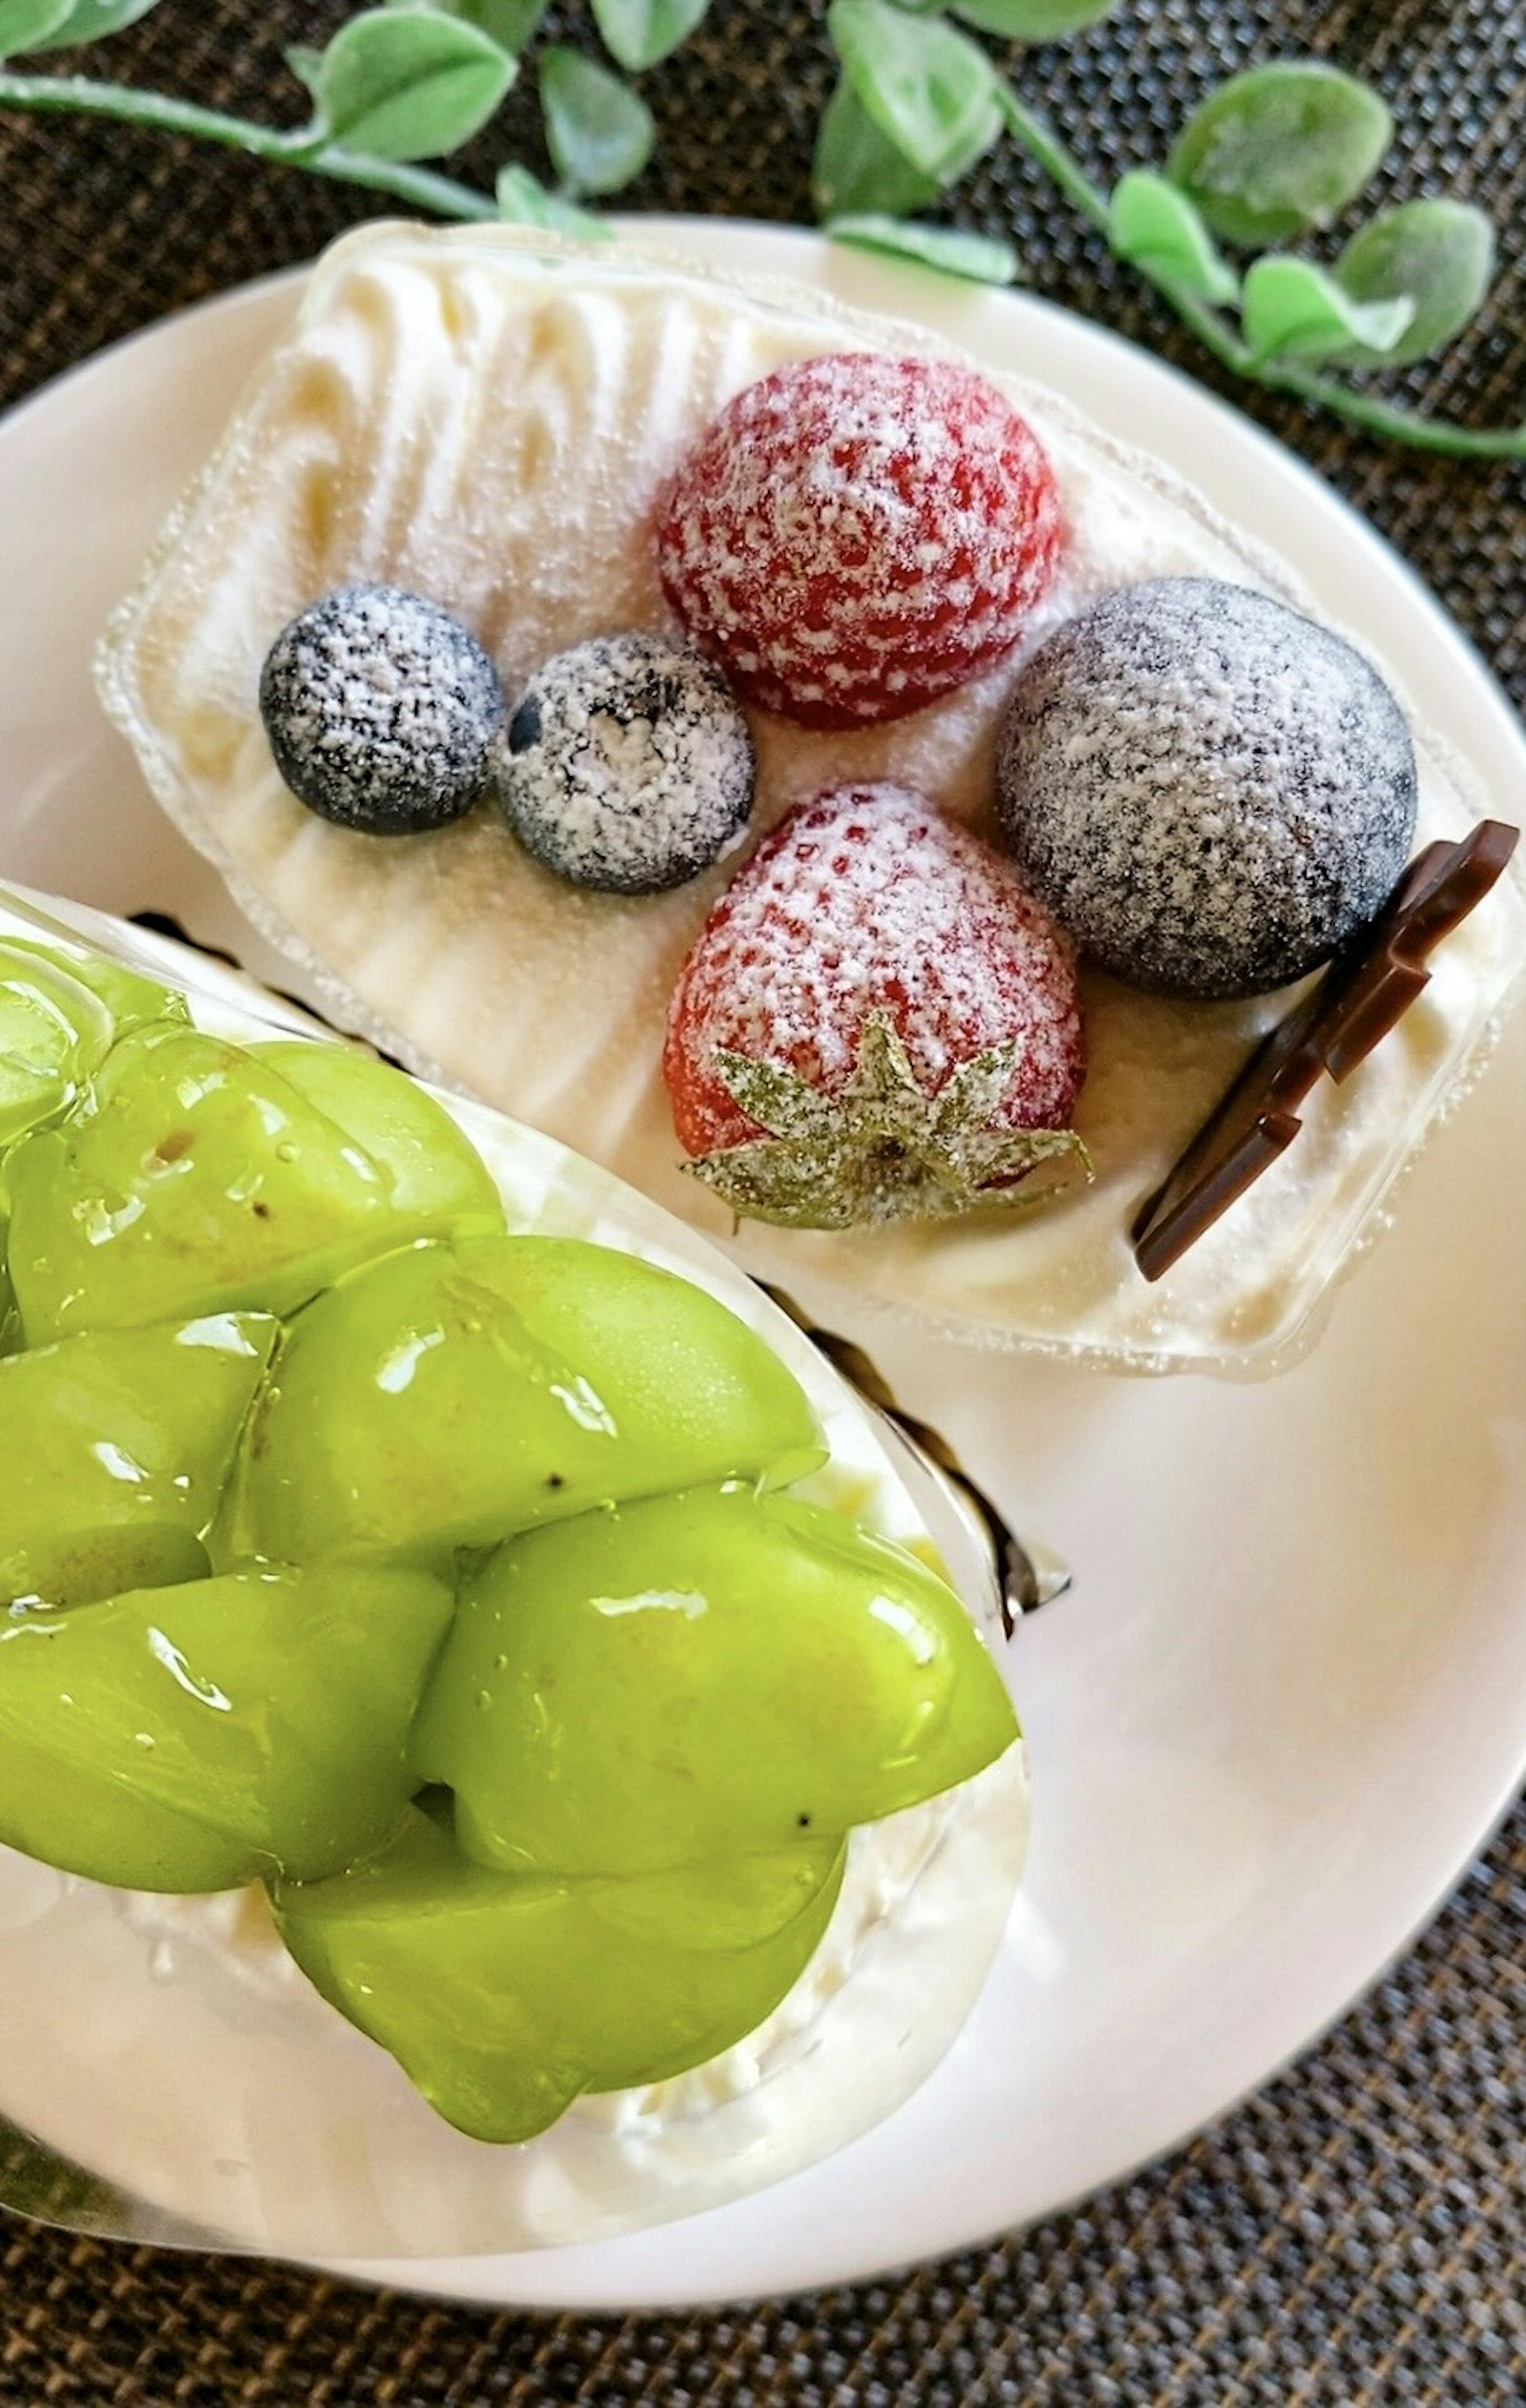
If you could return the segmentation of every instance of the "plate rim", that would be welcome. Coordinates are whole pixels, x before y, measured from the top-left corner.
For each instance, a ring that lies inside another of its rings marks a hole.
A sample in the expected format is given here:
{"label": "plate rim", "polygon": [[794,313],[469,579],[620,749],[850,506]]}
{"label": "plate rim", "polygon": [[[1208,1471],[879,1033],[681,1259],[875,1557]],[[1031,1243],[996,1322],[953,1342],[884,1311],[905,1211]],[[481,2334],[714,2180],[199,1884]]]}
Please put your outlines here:
{"label": "plate rim", "polygon": [[[1399,579],[1410,605],[1487,718],[1478,740],[1514,753],[1517,776],[1526,765],[1526,739],[1506,695],[1479,652],[1394,546],[1285,444],[1185,372],[1109,329],[1021,289],[986,294],[984,307],[1036,312],[1064,327],[1067,338],[1094,345],[1125,364],[1130,379],[1143,374],[1217,437],[1264,462],[1278,479],[1293,478],[1308,503],[1332,518],[1384,583]],[[598,2266],[630,2245],[615,2241],[499,2258],[318,2261],[353,2279],[463,2302],[592,2311],[692,2307],[746,2297],[786,2296],[822,2284],[880,2278],[922,2258],[870,2258],[767,2283],[762,2291],[710,2282],[694,2286],[622,2283],[618,2270],[601,2280]],[[937,2258],[987,2243],[1137,2176],[1218,2124],[1308,2053],[1407,1954],[1511,1810],[1526,1774],[1525,1734],[1517,1761],[1502,1783],[1492,1817],[1371,1971],[1297,2042],[1217,2107],[1153,2148],[1015,2223],[981,2226],[930,2243],[927,2255]],[[689,249],[709,262],[750,267],[748,245],[778,249],[771,271],[808,279],[830,262],[861,304],[920,319],[929,274],[843,251],[810,230],[751,222],[654,216],[618,221],[620,231]],[[172,334],[195,344],[202,329],[233,319],[283,288],[296,289],[306,270],[299,265],[278,270],[199,300],[111,343],[52,379],[0,418],[0,457],[66,391],[119,372],[125,356],[149,352]],[[677,2245],[666,2253],[682,2258],[686,2223],[650,2229]]]}

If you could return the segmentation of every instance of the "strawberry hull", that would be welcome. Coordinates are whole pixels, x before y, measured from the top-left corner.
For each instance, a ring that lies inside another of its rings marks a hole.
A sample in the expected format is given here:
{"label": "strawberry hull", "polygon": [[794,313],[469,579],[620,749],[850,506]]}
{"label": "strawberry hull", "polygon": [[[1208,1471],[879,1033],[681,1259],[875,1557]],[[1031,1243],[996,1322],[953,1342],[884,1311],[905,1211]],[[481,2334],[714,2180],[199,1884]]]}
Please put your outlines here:
{"label": "strawberry hull", "polygon": [[904,790],[887,785],[835,788],[789,813],[717,904],[680,975],[669,1014],[664,1067],[677,1130],[698,1177],[740,1211],[785,1226],[838,1228],[961,1214],[984,1203],[1015,1200],[1031,1169],[1061,1161],[1084,1178],[1086,1157],[1070,1126],[1084,1072],[1084,1043],[1072,950],[1000,855]]}

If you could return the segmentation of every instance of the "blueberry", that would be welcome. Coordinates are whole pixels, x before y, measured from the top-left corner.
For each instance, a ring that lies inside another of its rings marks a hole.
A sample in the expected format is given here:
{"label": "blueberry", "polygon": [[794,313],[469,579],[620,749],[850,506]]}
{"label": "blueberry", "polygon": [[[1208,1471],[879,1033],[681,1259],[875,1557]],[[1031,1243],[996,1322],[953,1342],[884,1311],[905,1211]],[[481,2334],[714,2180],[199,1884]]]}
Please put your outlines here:
{"label": "blueberry", "polygon": [[677,886],[720,857],[743,833],[751,805],[755,764],[746,722],[718,669],[695,649],[661,636],[627,632],[587,641],[546,662],[516,705],[497,770],[499,797],[508,820],[526,848],[554,873],[580,886],[623,894],[652,893]]}
{"label": "blueberry", "polygon": [[1207,578],[1148,580],[1107,595],[1067,623],[1024,666],[1009,700],[998,748],[998,815],[1002,834],[1037,895],[1088,954],[1119,976],[1153,990],[1205,998],[1251,995],[1287,983],[1324,960],[1377,911],[1404,865],[1413,834],[1417,796],[1415,755],[1402,710],[1374,667],[1345,640],[1263,594]]}
{"label": "blueberry", "polygon": [[278,770],[294,794],[313,811],[341,825],[378,836],[405,834],[443,825],[468,811],[487,788],[504,719],[504,699],[494,666],[472,634],[446,611],[417,595],[384,585],[357,585],[332,592],[288,624],[270,649],[260,680],[260,710]]}

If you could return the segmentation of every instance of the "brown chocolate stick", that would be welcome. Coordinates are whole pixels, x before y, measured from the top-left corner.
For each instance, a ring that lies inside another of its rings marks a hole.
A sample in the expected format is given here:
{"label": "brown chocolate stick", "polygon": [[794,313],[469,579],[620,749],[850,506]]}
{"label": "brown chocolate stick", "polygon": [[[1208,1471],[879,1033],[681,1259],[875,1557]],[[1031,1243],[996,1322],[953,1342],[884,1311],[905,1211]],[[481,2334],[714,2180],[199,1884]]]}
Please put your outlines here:
{"label": "brown chocolate stick", "polygon": [[1381,910],[1336,955],[1322,977],[1259,1046],[1233,1084],[1134,1219],[1130,1232],[1138,1268],[1147,1280],[1156,1281],[1290,1144],[1302,1125],[1297,1110],[1322,1071],[1342,1082],[1393,1026],[1429,982],[1428,955],[1491,889],[1515,850],[1519,830],[1487,819],[1458,842],[1433,841],[1407,866]]}

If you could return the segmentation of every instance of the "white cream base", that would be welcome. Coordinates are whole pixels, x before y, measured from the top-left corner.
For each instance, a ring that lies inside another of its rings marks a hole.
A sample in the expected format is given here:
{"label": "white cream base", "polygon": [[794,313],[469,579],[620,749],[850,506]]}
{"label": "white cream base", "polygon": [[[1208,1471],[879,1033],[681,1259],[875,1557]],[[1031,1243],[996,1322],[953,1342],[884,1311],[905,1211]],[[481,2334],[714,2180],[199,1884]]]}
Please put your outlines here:
{"label": "white cream base", "polygon": [[[346,238],[320,264],[295,327],[250,388],[223,449],[178,515],[140,588],[118,614],[102,655],[102,694],[169,813],[223,873],[248,917],[312,969],[345,1024],[368,1026],[425,1073],[481,1095],[594,1154],[754,1266],[830,1310],[833,1298],[921,1315],[972,1342],[1093,1355],[1121,1369],[1266,1369],[1288,1356],[1345,1260],[1375,1226],[1384,1193],[1490,1039],[1526,954],[1526,899],[1512,881],[1447,945],[1428,995],[1343,1094],[1316,1096],[1294,1150],[1158,1287],[1140,1279],[1127,1246],[1127,1225],[1281,1003],[1184,1007],[1087,978],[1091,1067],[1079,1114],[1098,1181],[1037,1211],[845,1236],[730,1227],[723,1207],[681,1172],[657,1064],[666,1002],[678,966],[735,858],[669,896],[631,901],[570,891],[528,860],[490,810],[435,836],[383,843],[335,829],[303,812],[277,780],[253,704],[260,660],[280,625],[324,589],[355,577],[415,584],[467,618],[496,654],[511,693],[543,656],[588,634],[664,621],[651,560],[651,514],[661,480],[726,396],[778,364],[831,348],[943,349],[919,329],[845,312],[784,285],[745,287],[623,251],[581,252],[498,227],[433,233],[382,225]],[[1052,455],[1069,528],[1064,567],[1030,639],[1099,592],[1149,574],[1216,573],[1302,600],[1292,574],[1252,549],[1174,477],[1098,434],[1054,394],[1000,377]],[[759,833],[798,797],[836,778],[895,774],[967,820],[983,816],[1006,669],[908,723],[844,737],[817,737],[757,716]],[[1419,841],[1465,830],[1483,808],[1421,732]]]}
{"label": "white cream base", "polygon": [[[957,2036],[1000,1942],[1027,1845],[1028,1785],[1021,1744],[960,1790],[854,1834],[843,1888],[821,1948],[772,2017],[724,2057],[665,2084],[581,2101],[549,2132],[519,2147],[491,2147],[452,2130],[423,2102],[385,2052],[342,2021],[284,1956],[257,1892],[180,1899],[108,1889],[0,1849],[0,1997],[47,2001],[47,2013],[13,2016],[0,2067],[0,2114],[137,2198],[249,2247],[329,2258],[469,2255],[596,2240],[723,2203],[820,2159],[879,2122],[918,2086]],[[867,1411],[805,1337],[737,1269],[641,1197],[546,1138],[445,1096],[498,1182],[511,1226],[620,1246],[699,1283],[766,1336],[810,1392],[830,1443],[830,1462],[801,1492],[844,1504],[870,1526],[943,1558],[993,1645],[1001,1646],[990,1566],[936,1491],[912,1496]],[[36,897],[56,924],[190,989],[195,1021],[236,1039],[310,1024],[201,958],[74,904]],[[0,932],[39,934],[37,921],[0,893]]]}

